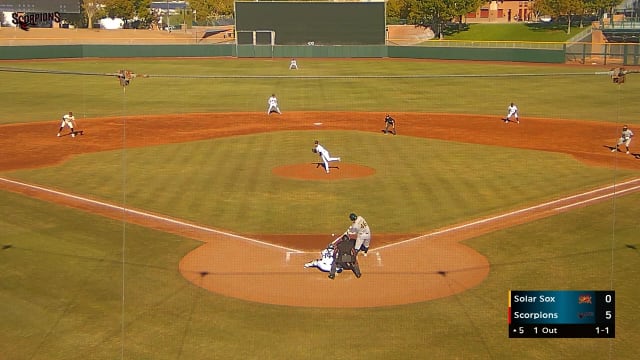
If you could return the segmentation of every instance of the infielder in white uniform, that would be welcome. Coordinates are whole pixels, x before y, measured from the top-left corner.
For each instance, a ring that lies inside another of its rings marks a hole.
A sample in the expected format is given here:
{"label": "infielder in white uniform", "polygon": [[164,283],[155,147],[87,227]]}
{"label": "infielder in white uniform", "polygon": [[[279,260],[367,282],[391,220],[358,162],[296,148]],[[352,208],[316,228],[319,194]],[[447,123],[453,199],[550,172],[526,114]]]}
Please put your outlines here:
{"label": "infielder in white uniform", "polygon": [[295,58],[292,58],[290,64],[289,68],[290,70],[294,69],[296,70],[298,69],[297,62]]}
{"label": "infielder in white uniform", "polygon": [[275,94],[272,94],[270,98],[268,100],[268,106],[267,114],[269,115],[273,112],[278,112],[276,113],[281,114],[281,112],[278,106],[278,101]]}
{"label": "infielder in white uniform", "polygon": [[322,145],[320,145],[318,140],[314,140],[314,147],[312,148],[312,152],[317,153],[321,158],[324,164],[325,169],[327,174],[330,173],[329,166],[329,162],[336,161],[341,161],[341,157],[331,157],[329,151],[325,149]]}
{"label": "infielder in white uniform", "polygon": [[363,251],[365,257],[369,249],[371,237],[371,233],[370,228],[366,221],[363,217],[358,215],[354,213],[350,213],[349,217],[353,224],[347,229],[347,233],[352,240],[355,237],[356,240],[355,247],[356,252]]}
{"label": "infielder in white uniform", "polygon": [[631,140],[631,139],[634,135],[634,133],[629,129],[627,125],[623,125],[622,132],[620,137],[614,149],[610,150],[613,152],[619,151],[619,145],[620,145],[624,144],[626,148],[626,154],[630,154],[629,147]]}
{"label": "infielder in white uniform", "polygon": [[61,136],[61,132],[65,126],[68,126],[71,132],[71,136],[75,138],[75,133],[74,129],[75,119],[73,112],[70,111],[67,115],[66,113],[62,118],[62,121],[58,132],[57,135],[59,137]]}
{"label": "infielder in white uniform", "polygon": [[507,123],[511,120],[512,116],[519,125],[519,119],[518,110],[517,106],[513,103],[511,103],[508,107],[507,112],[507,116],[503,119],[505,123]]}

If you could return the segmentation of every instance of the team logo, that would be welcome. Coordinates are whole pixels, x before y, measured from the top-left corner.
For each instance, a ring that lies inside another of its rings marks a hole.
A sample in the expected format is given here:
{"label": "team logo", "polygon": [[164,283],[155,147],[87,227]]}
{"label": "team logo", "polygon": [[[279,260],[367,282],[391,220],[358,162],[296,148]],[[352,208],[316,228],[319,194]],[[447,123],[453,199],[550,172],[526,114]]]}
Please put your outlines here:
{"label": "team logo", "polygon": [[578,318],[583,319],[589,317],[593,317],[594,315],[594,313],[592,312],[579,312],[578,314]]}
{"label": "team logo", "polygon": [[578,300],[578,304],[592,304],[592,296],[588,294],[582,294],[584,295],[579,295]]}
{"label": "team logo", "polygon": [[30,27],[37,27],[38,23],[45,22],[55,22],[59,23],[61,20],[61,16],[59,12],[43,13],[19,13],[17,12],[12,14],[12,23],[18,26],[23,30],[28,31]]}

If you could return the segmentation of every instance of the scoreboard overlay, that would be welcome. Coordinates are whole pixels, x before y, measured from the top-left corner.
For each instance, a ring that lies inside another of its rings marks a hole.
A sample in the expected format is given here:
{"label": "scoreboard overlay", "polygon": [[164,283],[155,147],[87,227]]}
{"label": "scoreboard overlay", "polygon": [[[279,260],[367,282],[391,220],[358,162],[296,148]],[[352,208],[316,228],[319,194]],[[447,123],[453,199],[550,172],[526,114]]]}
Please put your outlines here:
{"label": "scoreboard overlay", "polygon": [[508,325],[510,338],[615,338],[615,291],[575,290],[510,290],[508,296]]}

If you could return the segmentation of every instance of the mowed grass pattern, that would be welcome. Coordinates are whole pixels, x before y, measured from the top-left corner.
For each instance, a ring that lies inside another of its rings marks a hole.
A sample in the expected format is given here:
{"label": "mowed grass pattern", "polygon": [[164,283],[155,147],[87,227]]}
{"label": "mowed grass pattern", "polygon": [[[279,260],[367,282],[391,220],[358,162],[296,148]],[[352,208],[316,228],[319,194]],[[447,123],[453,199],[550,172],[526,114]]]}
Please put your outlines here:
{"label": "mowed grass pattern", "polygon": [[[184,219],[211,226],[241,233],[329,233],[342,231],[350,211],[365,214],[376,233],[424,233],[436,228],[540,202],[594,187],[611,180],[611,170],[587,167],[568,156],[549,153],[399,136],[392,137],[357,131],[328,131],[319,133],[323,144],[336,156],[342,157],[343,162],[364,165],[377,170],[373,176],[339,181],[309,181],[284,178],[274,175],[271,170],[279,165],[305,163],[312,167],[317,158],[310,150],[314,138],[310,132],[300,131],[295,132],[283,131],[193,142],[82,155],[60,166],[44,169],[18,171],[8,175],[14,178],[98,199]],[[633,171],[619,171],[619,176],[631,176]]]}
{"label": "mowed grass pattern", "polygon": [[[0,117],[0,124],[30,121],[59,120],[61,115],[73,110],[78,119],[110,116],[242,111],[266,111],[266,100],[273,93],[277,93],[282,111],[406,111],[497,115],[504,116],[508,103],[517,102],[523,117],[545,117],[639,123],[640,106],[633,96],[640,91],[640,81],[627,81],[621,86],[614,85],[607,74],[608,67],[514,64],[499,64],[436,62],[420,60],[362,59],[345,61],[329,59],[300,59],[301,70],[293,72],[288,70],[288,59],[162,59],[100,60],[8,63],[4,67],[92,73],[97,75],[68,75],[1,72],[3,83],[20,85],[18,94],[12,86],[0,87],[0,107],[13,116]],[[143,74],[149,74],[150,78],[135,78],[124,91],[114,76],[102,76],[124,68]]]}

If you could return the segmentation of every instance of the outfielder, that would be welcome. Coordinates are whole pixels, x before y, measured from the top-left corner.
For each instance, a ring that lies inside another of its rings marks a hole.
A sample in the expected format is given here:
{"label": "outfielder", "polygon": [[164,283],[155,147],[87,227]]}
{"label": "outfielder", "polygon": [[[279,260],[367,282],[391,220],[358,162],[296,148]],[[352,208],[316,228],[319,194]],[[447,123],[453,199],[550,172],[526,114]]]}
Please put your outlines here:
{"label": "outfielder", "polygon": [[336,161],[341,161],[341,157],[331,157],[329,151],[325,149],[322,145],[320,145],[318,140],[314,140],[314,147],[312,148],[312,152],[317,153],[321,158],[324,164],[325,169],[327,174],[330,173],[329,166],[329,162]]}
{"label": "outfielder", "polygon": [[624,125],[622,129],[621,135],[614,149],[610,151],[613,152],[619,151],[619,145],[624,144],[626,148],[626,154],[630,154],[629,147],[631,140],[631,139],[634,135],[634,133],[629,129],[627,125]]}
{"label": "outfielder", "polygon": [[74,130],[75,118],[73,114],[74,113],[70,111],[67,115],[66,113],[62,118],[62,121],[58,132],[57,135],[59,137],[61,136],[61,132],[65,126],[68,126],[71,132],[71,136],[74,137],[76,135]]}
{"label": "outfielder", "polygon": [[395,120],[388,114],[386,114],[385,119],[385,129],[383,130],[386,135],[389,131],[390,132],[394,135],[396,135]]}
{"label": "outfielder", "polygon": [[507,116],[503,119],[505,123],[507,123],[511,120],[512,116],[519,125],[519,120],[518,109],[516,105],[512,102],[508,107],[507,112]]}
{"label": "outfielder", "polygon": [[281,114],[281,112],[278,106],[278,101],[275,94],[272,94],[270,98],[268,100],[268,105],[269,105],[267,113],[269,115],[273,112],[278,112],[276,113]]}
{"label": "outfielder", "polygon": [[355,248],[356,252],[363,251],[365,257],[369,249],[371,237],[371,233],[370,228],[366,221],[363,217],[358,215],[354,213],[349,214],[349,219],[352,221],[352,225],[348,228],[346,233],[348,234],[350,238],[356,238]]}

